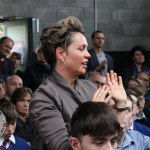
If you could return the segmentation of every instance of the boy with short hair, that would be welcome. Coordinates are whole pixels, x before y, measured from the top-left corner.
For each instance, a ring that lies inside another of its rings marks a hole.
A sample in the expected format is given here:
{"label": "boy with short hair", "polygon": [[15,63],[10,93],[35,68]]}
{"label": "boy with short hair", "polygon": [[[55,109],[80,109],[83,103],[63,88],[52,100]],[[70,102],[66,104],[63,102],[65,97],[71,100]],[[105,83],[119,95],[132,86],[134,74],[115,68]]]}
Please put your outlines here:
{"label": "boy with short hair", "polygon": [[16,111],[15,107],[10,101],[2,99],[1,101],[0,99],[0,110],[4,115],[6,118],[7,125],[6,130],[4,134],[0,139],[0,149],[5,150],[30,150],[30,147],[28,143],[23,139],[19,137],[13,135],[14,132],[16,127],[16,122],[18,115]]}
{"label": "boy with short hair", "polygon": [[72,117],[71,124],[71,133],[70,142],[73,150],[97,150],[95,149],[104,150],[116,150],[117,146],[117,140],[120,130],[120,126],[118,122],[115,114],[112,108],[107,104],[103,102],[85,102],[87,103],[82,103],[77,109],[75,112]]}

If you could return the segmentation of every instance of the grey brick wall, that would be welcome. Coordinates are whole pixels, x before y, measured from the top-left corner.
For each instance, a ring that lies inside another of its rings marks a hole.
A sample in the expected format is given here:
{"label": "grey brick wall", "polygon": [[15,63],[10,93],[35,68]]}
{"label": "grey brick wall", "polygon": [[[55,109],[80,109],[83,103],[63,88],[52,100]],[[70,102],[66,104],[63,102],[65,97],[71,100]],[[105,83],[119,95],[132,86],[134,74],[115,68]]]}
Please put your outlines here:
{"label": "grey brick wall", "polygon": [[[131,49],[135,45],[139,44],[145,46],[146,49],[150,51],[150,0],[97,0],[97,30],[101,30],[105,33],[106,41],[104,49],[112,51],[127,51]],[[95,12],[94,3],[95,0],[23,0],[0,0],[0,16],[9,16],[24,17],[28,17],[39,18],[40,22],[40,31],[46,26],[50,24],[54,23],[58,20],[71,15],[78,17],[82,22],[84,26],[86,32],[86,36],[89,43],[89,47],[91,47],[90,35],[94,30],[95,25],[94,24],[94,10]],[[39,41],[40,33],[35,33],[33,36],[33,43],[35,49]]]}

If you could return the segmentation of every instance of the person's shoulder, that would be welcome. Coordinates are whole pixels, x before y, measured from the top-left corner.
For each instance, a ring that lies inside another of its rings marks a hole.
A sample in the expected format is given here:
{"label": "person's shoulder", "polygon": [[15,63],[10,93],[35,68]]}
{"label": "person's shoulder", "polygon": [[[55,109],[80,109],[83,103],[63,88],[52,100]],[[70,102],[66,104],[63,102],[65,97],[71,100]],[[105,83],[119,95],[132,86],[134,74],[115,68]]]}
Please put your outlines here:
{"label": "person's shoulder", "polygon": [[113,59],[111,55],[106,52],[104,52],[104,53],[107,58]]}
{"label": "person's shoulder", "polygon": [[150,128],[144,125],[134,121],[134,130],[136,130],[140,132],[145,135],[150,136]]}
{"label": "person's shoulder", "polygon": [[127,134],[128,133],[130,135],[139,135],[142,134],[138,131],[132,130],[128,130]]}
{"label": "person's shoulder", "polygon": [[[136,149],[134,150],[138,149],[140,150],[144,149],[142,150],[146,149],[148,150],[150,148],[150,144],[149,140],[150,142],[150,137],[144,135],[137,131],[133,130],[129,130],[125,133],[125,137],[123,143],[124,143],[123,145],[123,149],[129,149],[133,150]],[[128,148],[124,148],[127,147],[128,144]]]}
{"label": "person's shoulder", "polygon": [[34,100],[36,101],[41,99],[46,100],[46,98],[56,95],[58,95],[55,93],[58,93],[58,85],[52,82],[50,78],[50,76],[46,78],[40,85],[33,94],[32,97],[32,99],[31,104]]}
{"label": "person's shoulder", "polygon": [[149,138],[150,140],[150,137],[149,137],[145,135],[144,135],[138,131],[134,130],[130,130],[126,133],[131,137],[132,137],[134,141],[140,140],[141,141],[147,138]]}
{"label": "person's shoulder", "polygon": [[22,138],[17,136],[13,136],[15,137],[15,143],[17,147],[22,149],[23,150],[29,150],[30,148],[29,144]]}

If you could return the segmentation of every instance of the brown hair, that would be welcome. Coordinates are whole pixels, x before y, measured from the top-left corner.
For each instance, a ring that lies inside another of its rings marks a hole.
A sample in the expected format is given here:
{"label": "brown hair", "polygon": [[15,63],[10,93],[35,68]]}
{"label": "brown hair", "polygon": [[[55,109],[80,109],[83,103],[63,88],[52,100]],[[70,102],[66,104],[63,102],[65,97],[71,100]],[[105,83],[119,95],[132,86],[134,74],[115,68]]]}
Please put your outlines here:
{"label": "brown hair", "polygon": [[0,102],[0,112],[1,110],[4,115],[6,119],[8,125],[9,124],[13,122],[16,122],[18,115],[18,114],[15,107],[10,101],[5,99],[1,99]]}
{"label": "brown hair", "polygon": [[21,87],[17,89],[16,89],[11,97],[11,101],[15,106],[18,101],[19,101],[29,93],[32,97],[32,90],[29,88],[25,87]]}
{"label": "brown hair", "polygon": [[13,53],[9,53],[11,54],[7,57],[10,58],[10,59],[14,57],[15,57],[19,60],[21,60],[21,54],[16,52],[11,52]]}
{"label": "brown hair", "polygon": [[84,33],[82,25],[80,21],[76,18],[72,16],[70,16],[57,22],[55,26],[49,26],[43,29],[43,31],[41,37],[40,41],[41,39],[42,48],[44,56],[48,63],[52,68],[52,70],[55,66],[56,60],[56,51],[55,51],[57,47],[61,47],[65,49],[63,50],[67,50],[67,48],[72,42],[72,36],[74,33],[75,32],[79,32],[83,34]]}

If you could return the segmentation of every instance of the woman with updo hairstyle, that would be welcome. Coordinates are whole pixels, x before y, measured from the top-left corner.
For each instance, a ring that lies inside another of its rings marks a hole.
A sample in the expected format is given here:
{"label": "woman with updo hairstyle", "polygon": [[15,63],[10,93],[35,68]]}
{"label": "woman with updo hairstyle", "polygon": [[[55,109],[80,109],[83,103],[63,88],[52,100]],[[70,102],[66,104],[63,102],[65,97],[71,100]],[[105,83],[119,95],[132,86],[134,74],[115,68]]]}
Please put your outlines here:
{"label": "woman with updo hairstyle", "polygon": [[[40,41],[45,58],[52,69],[50,75],[38,88],[34,93],[31,100],[29,112],[30,118],[34,129],[38,139],[38,150],[72,150],[69,141],[70,124],[71,118],[73,113],[79,105],[85,102],[90,101],[99,101],[102,94],[98,92],[102,89],[97,89],[95,85],[91,81],[80,79],[77,77],[86,73],[87,65],[90,55],[87,50],[88,43],[84,35],[84,31],[81,22],[76,18],[71,16],[56,23],[56,25],[44,28],[41,37]],[[108,92],[108,86],[104,89]]]}
{"label": "woman with updo hairstyle", "polygon": [[39,139],[39,150],[67,150],[71,149],[69,142],[69,138],[70,124],[71,117],[76,108],[82,103],[91,100],[95,91],[96,91],[96,86],[92,83],[90,81],[78,79],[78,75],[84,75],[86,72],[88,59],[91,57],[87,50],[88,45],[86,40],[81,22],[76,18],[71,16],[65,19],[60,20],[55,26],[51,26],[44,28],[41,37],[42,51],[43,49],[44,56],[48,63],[52,68],[52,72],[48,78],[42,83],[33,95],[32,100],[30,104],[30,116],[32,123],[34,129]]}

